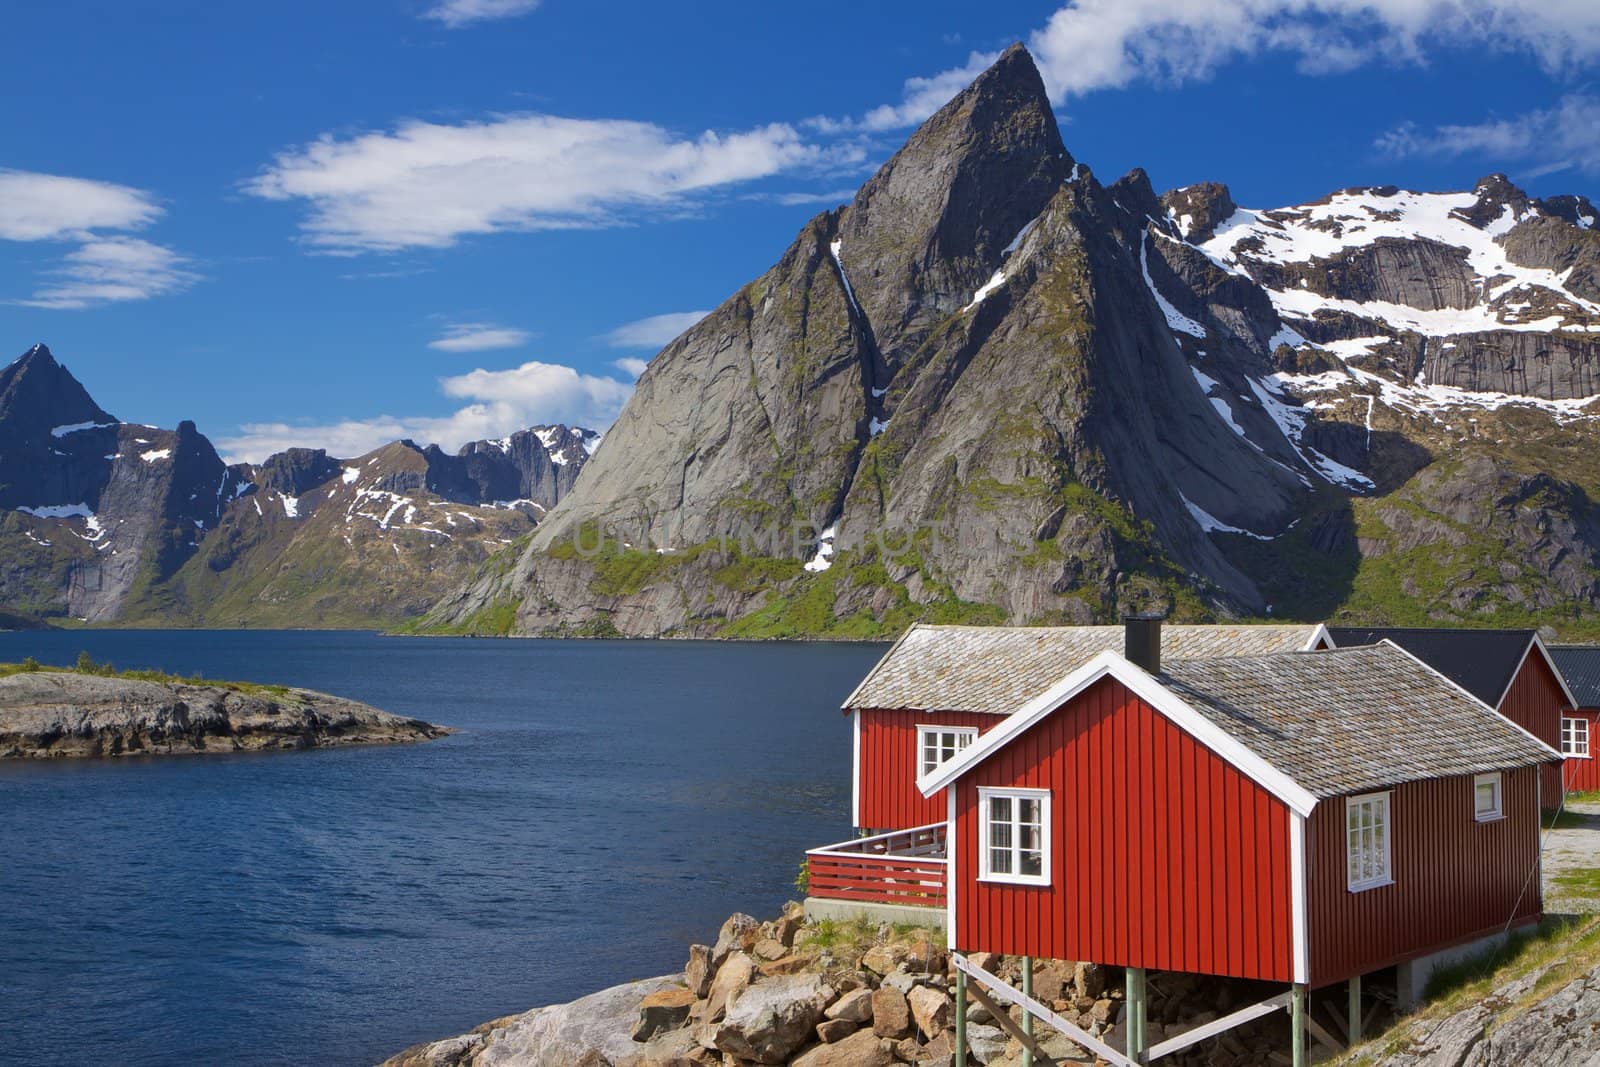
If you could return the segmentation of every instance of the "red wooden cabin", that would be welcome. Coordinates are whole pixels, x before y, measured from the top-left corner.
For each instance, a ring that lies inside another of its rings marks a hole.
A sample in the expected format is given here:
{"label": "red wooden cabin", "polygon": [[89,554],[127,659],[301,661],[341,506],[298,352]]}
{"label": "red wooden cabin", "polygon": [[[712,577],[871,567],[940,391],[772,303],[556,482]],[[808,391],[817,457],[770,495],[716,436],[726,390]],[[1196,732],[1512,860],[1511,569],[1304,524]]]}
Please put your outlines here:
{"label": "red wooden cabin", "polygon": [[[951,678],[967,678],[1000,700],[1022,688],[1030,693],[959,751],[918,772],[917,791],[944,809],[947,876],[937,886],[961,977],[1045,1020],[1115,1064],[1143,1062],[1248,1019],[1291,1005],[1302,1050],[1307,991],[1349,980],[1353,1024],[1360,1026],[1360,976],[1391,967],[1416,985],[1429,958],[1539,919],[1539,771],[1559,753],[1390,641],[1354,649],[1197,659],[1161,659],[1168,642],[1145,622],[1130,625],[1129,655],[1105,649],[1080,659],[1043,688],[997,660],[977,668],[956,644],[929,641],[910,659],[903,640],[852,698],[853,713],[926,702],[908,696],[920,684],[948,692]],[[978,951],[1119,965],[1129,975],[1127,1057],[969,965],[964,954]],[[1151,969],[1282,982],[1287,992],[1152,1048],[1144,1042],[1142,978]],[[900,885],[935,886],[928,874],[890,875]]]}
{"label": "red wooden cabin", "polygon": [[1563,713],[1559,746],[1564,758],[1562,774],[1564,787],[1568,792],[1584,792],[1600,790],[1600,759],[1595,747],[1600,744],[1600,646],[1553,646],[1550,651],[1573,697],[1573,707]]}
{"label": "red wooden cabin", "polygon": [[[1534,629],[1364,628],[1329,626],[1323,647],[1347,648],[1390,640],[1551,746],[1561,748],[1563,720],[1577,704],[1551,652]],[[1546,809],[1558,808],[1563,792],[1562,767],[1554,763],[1544,770],[1541,780],[1541,802]]]}

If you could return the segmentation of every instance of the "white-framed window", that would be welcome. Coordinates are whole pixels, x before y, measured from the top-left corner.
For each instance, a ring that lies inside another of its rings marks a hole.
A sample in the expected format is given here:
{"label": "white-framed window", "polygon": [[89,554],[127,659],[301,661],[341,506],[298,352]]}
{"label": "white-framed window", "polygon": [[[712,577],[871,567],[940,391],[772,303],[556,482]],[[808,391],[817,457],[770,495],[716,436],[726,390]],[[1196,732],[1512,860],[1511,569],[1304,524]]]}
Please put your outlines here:
{"label": "white-framed window", "polygon": [[1590,758],[1589,721],[1582,717],[1563,717],[1561,721],[1561,753],[1567,757]]}
{"label": "white-framed window", "polygon": [[1503,818],[1502,787],[1502,773],[1490,773],[1474,776],[1474,816],[1479,821],[1489,821]]}
{"label": "white-framed window", "polygon": [[1007,789],[980,787],[978,791],[980,815],[980,880],[1030,885],[1050,884],[1050,795],[1047,789]]}
{"label": "white-framed window", "polygon": [[977,729],[970,727],[952,727],[929,725],[918,725],[919,775],[926,775],[972,743],[978,735]]}
{"label": "white-framed window", "polygon": [[1383,792],[1347,798],[1347,878],[1349,891],[1357,891],[1392,884],[1390,809],[1391,793]]}

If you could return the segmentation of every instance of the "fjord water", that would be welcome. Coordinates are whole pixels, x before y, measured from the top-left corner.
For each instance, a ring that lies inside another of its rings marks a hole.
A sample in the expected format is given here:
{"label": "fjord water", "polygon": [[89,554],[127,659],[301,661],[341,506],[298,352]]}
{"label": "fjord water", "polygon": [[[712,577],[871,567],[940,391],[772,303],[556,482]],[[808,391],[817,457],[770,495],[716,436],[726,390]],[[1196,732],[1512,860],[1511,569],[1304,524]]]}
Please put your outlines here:
{"label": "fjord water", "polygon": [[429,744],[248,755],[0,764],[0,1063],[369,1064],[422,1039],[452,1035],[497,1016],[682,967],[688,942],[708,939],[731,910],[770,915],[788,897],[803,849],[848,836],[850,734],[836,708],[883,649],[869,645],[400,639],[361,633],[91,631],[0,634],[0,660],[70,664],[81,649],[117,665],[318,688],[461,730]]}

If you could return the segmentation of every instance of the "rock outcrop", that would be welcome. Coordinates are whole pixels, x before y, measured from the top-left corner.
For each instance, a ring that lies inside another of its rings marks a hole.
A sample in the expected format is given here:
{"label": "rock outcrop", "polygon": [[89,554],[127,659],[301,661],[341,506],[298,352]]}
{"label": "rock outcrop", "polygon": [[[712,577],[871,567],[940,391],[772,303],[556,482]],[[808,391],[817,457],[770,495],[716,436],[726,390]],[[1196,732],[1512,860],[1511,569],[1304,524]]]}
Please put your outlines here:
{"label": "rock outcrop", "polygon": [[47,759],[306,749],[315,747],[424,741],[448,734],[447,728],[383,712],[357,702],[304,689],[232,684],[175,683],[39,669],[0,677],[0,759]]}

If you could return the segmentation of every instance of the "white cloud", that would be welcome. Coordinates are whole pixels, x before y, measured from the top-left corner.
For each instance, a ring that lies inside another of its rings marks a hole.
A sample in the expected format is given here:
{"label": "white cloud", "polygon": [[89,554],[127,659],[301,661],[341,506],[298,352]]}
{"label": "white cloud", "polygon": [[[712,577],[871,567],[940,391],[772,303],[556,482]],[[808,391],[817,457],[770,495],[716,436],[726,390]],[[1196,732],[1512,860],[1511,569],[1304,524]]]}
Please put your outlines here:
{"label": "white cloud", "polygon": [[440,21],[450,28],[456,28],[478,22],[515,17],[530,13],[539,6],[540,0],[442,0],[423,14],[424,18]]}
{"label": "white cloud", "polygon": [[790,192],[773,194],[761,197],[783,206],[794,206],[817,205],[835,206],[850,202],[856,194],[856,188],[848,188],[819,192]]}
{"label": "white cloud", "polygon": [[0,239],[15,241],[85,239],[94,230],[135,230],[157,219],[163,212],[150,194],[131,187],[93,180],[24,171],[0,169]]}
{"label": "white cloud", "polygon": [[709,191],[795,169],[862,158],[858,147],[822,148],[804,141],[793,127],[779,123],[724,135],[710,131],[686,140],[657,125],[638,121],[573,119],[525,113],[457,125],[410,121],[391,131],[370,132],[343,139],[328,135],[282,154],[244,189],[266,199],[306,201],[311,212],[302,225],[308,242],[325,251],[345,253],[450,246],[466,235],[616,225],[639,212],[681,210]]}
{"label": "white cloud", "polygon": [[643,374],[649,364],[649,360],[633,357],[623,357],[612,362],[614,366],[635,378]]}
{"label": "white cloud", "polygon": [[675,339],[710,313],[706,310],[680,312],[659,314],[630,322],[616,328],[603,335],[603,339],[613,348],[660,348]]}
{"label": "white cloud", "polygon": [[1382,135],[1374,142],[1380,151],[1394,157],[1422,156],[1441,157],[1482,156],[1492,161],[1525,161],[1530,167],[1529,177],[1575,167],[1587,174],[1600,174],[1600,97],[1577,92],[1563,98],[1556,107],[1534,110],[1511,118],[1490,120],[1479,124],[1441,125],[1425,132],[1415,124],[1406,124]]}
{"label": "white cloud", "polygon": [[168,248],[132,237],[118,236],[89,240],[63,258],[63,265],[47,273],[56,280],[45,283],[30,299],[18,301],[22,305],[52,309],[80,309],[101,304],[142,300],[188,289],[199,277],[189,267],[191,261]]}
{"label": "white cloud", "polygon": [[[1062,6],[1027,41],[1055,104],[1098,90],[1145,82],[1170,85],[1209,78],[1226,63],[1270,52],[1294,57],[1302,74],[1342,73],[1373,62],[1425,62],[1431,47],[1473,48],[1530,55],[1548,72],[1559,72],[1593,63],[1600,55],[1600,5],[1590,0],[1183,0],[1075,0]],[[806,124],[822,131],[895,129],[920,122],[942,106],[994,59],[993,54],[974,52],[964,65],[930,76],[907,79],[900,103],[878,107],[856,119],[818,118]]]}
{"label": "white cloud", "polygon": [[518,347],[527,343],[532,335],[524,330],[481,323],[464,323],[452,325],[446,328],[445,335],[428,343],[428,347],[437,350],[451,352],[474,352]]}
{"label": "white cloud", "polygon": [[276,422],[245,424],[237,435],[220,439],[218,445],[228,460],[258,462],[289,447],[320,447],[339,457],[355,457],[401,437],[424,443],[435,443],[452,452],[470,440],[498,438],[539,423],[574,424],[602,430],[611,424],[632,392],[633,384],[610,378],[583,374],[568,366],[531,361],[509,370],[479,369],[439,381],[444,395],[470,402],[448,415],[412,417],[382,416],[317,425]]}

